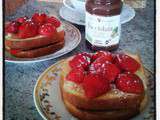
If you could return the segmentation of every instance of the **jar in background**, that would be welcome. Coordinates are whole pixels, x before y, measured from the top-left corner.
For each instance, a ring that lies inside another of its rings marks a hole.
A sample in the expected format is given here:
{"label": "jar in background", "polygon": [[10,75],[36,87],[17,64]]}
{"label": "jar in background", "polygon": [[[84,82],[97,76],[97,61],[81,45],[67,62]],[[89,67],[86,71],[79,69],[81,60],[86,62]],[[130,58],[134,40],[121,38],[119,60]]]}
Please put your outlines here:
{"label": "jar in background", "polygon": [[87,44],[87,46],[93,50],[112,50],[118,48],[118,46],[121,34],[120,14],[121,13],[122,5],[122,1],[120,0],[87,0],[86,3],[85,8],[86,6],[86,18],[85,33],[85,37]]}

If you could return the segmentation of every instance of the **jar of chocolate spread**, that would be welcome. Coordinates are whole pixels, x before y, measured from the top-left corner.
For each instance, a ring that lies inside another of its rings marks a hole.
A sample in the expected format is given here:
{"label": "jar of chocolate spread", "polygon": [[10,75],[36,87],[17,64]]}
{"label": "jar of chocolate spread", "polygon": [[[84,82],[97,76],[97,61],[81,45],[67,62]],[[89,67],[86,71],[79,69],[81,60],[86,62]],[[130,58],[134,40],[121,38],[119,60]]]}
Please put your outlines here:
{"label": "jar of chocolate spread", "polygon": [[112,50],[118,48],[119,41],[121,33],[120,15],[122,7],[122,1],[120,0],[87,0],[86,3],[85,8],[86,6],[86,18],[85,33],[85,37],[87,44],[87,46],[93,50]]}

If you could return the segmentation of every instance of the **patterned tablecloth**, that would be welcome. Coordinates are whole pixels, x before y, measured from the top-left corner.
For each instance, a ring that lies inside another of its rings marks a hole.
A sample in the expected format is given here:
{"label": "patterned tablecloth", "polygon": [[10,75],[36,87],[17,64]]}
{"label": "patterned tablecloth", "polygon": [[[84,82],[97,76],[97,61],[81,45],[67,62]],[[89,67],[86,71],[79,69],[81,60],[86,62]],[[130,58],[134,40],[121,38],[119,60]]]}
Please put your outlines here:
{"label": "patterned tablecloth", "polygon": [[[5,116],[6,120],[40,120],[42,119],[40,115],[38,113],[34,105],[33,98],[33,89],[39,75],[47,68],[59,60],[63,58],[65,58],[74,54],[78,52],[85,51],[91,52],[90,51],[90,50],[86,48],[86,46],[84,36],[84,27],[80,26],[75,26],[78,27],[81,32],[82,36],[82,40],[78,47],[76,49],[69,53],[63,56],[56,59],[51,60],[37,63],[19,64],[11,63],[5,63],[5,69],[6,67],[5,74]],[[122,26],[122,34],[119,49],[117,50],[126,50],[134,53],[138,50],[141,54],[142,60],[146,68],[147,68],[151,71],[154,71],[154,10],[153,6],[154,6],[153,0],[148,0],[147,3],[147,7],[144,9],[136,9],[136,15],[134,19],[127,23],[123,25]],[[33,0],[31,0],[28,3],[19,9],[18,9],[16,13],[11,16],[6,16],[5,20],[11,20],[24,15],[30,16],[36,11],[42,11],[48,13],[57,15],[59,18],[58,11],[61,6],[61,4],[53,3],[37,2]]]}

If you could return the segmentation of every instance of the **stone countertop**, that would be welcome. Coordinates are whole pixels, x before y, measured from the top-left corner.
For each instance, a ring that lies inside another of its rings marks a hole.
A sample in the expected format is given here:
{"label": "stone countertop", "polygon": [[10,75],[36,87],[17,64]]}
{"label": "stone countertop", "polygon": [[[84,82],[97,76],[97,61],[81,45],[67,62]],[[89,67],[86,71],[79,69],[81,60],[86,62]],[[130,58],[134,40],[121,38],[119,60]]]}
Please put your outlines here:
{"label": "stone countertop", "polygon": [[[37,63],[18,64],[12,63],[5,63],[5,69],[6,67],[5,74],[5,119],[8,120],[42,120],[41,116],[38,113],[35,107],[33,100],[33,90],[37,80],[40,74],[47,68],[59,60],[67,57],[73,55],[78,52],[86,51],[90,52],[90,50],[86,48],[84,36],[84,27],[80,26],[75,26],[78,27],[82,34],[82,40],[80,44],[76,49],[69,53],[63,56],[56,59],[46,61]],[[154,7],[154,1],[150,0],[148,0],[147,7],[144,9],[136,9],[136,16],[129,22],[122,25],[122,34],[120,42],[120,45],[118,50],[125,50],[131,52],[135,53],[133,52],[139,51],[140,54],[145,67],[149,69],[150,71],[154,71]],[[14,19],[18,17],[26,15],[27,16],[31,16],[34,12],[38,11],[39,12],[45,12],[49,14],[54,14],[58,16],[59,18],[58,11],[61,6],[61,4],[53,3],[39,2],[33,1],[35,0],[30,0],[27,4],[20,8],[16,13],[11,16],[6,16],[5,19],[6,21]]]}

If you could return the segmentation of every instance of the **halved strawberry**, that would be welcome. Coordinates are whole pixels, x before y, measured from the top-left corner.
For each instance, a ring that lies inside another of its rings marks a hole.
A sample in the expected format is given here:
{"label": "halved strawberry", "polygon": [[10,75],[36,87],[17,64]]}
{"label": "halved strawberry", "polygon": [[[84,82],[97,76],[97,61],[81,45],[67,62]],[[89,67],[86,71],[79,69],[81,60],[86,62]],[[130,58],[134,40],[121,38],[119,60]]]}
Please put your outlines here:
{"label": "halved strawberry", "polygon": [[85,93],[88,98],[94,98],[102,95],[108,91],[110,90],[110,83],[104,79],[101,75],[95,74],[89,74],[85,76],[84,79],[83,86]]}
{"label": "halved strawberry", "polygon": [[103,56],[101,57],[100,57],[94,61],[91,65],[89,69],[89,73],[96,74],[97,74],[97,73],[102,75],[105,79],[111,81],[109,82],[114,82],[115,79],[120,72],[119,68],[115,65],[110,62],[106,61],[104,56]]}
{"label": "halved strawberry", "polygon": [[79,84],[83,82],[85,73],[84,69],[81,67],[77,68],[75,68],[70,71],[66,78],[66,80],[72,81]]}
{"label": "halved strawberry", "polygon": [[129,56],[124,54],[117,54],[114,61],[116,65],[118,65],[122,70],[132,72],[134,73],[135,72],[140,68],[140,65],[136,60]]}
{"label": "halved strawberry", "polygon": [[115,65],[111,63],[107,62],[109,63],[106,63],[103,69],[104,69],[104,77],[111,82],[114,82],[116,78],[120,72],[119,68]]}
{"label": "halved strawberry", "polygon": [[42,25],[46,22],[47,16],[45,13],[34,13],[32,17],[32,21],[38,24],[38,25]]}
{"label": "halved strawberry", "polygon": [[25,17],[21,17],[16,20],[17,22],[21,24],[25,22],[27,19],[28,21],[28,17],[24,16]]}
{"label": "halved strawberry", "polygon": [[98,73],[99,75],[99,73],[103,74],[104,72],[104,67],[106,63],[108,63],[108,61],[106,61],[104,57],[102,56],[98,58],[92,63],[91,64],[89,68],[89,73],[94,73],[94,74]]}
{"label": "halved strawberry", "polygon": [[29,20],[27,21],[26,21],[20,25],[19,30],[18,36],[21,38],[27,38],[36,36],[38,33],[38,28],[37,24],[36,24],[33,22]]}
{"label": "halved strawberry", "polygon": [[10,22],[6,27],[6,28],[5,32],[10,33],[17,33],[19,29],[20,24],[18,22],[14,21]]}
{"label": "halved strawberry", "polygon": [[73,59],[70,61],[69,62],[70,67],[72,68],[81,67],[81,66],[86,70],[87,70],[89,65],[90,65],[91,61],[91,59],[92,58],[88,57],[89,56],[82,53],[75,55]]}
{"label": "halved strawberry", "polygon": [[102,56],[105,56],[105,59],[110,62],[112,62],[112,54],[109,52],[101,51],[96,52],[94,55],[93,53],[92,60],[93,61]]}
{"label": "halved strawberry", "polygon": [[46,23],[50,23],[54,25],[56,28],[60,26],[61,24],[61,22],[56,18],[52,16],[53,17],[49,17],[46,19]]}
{"label": "halved strawberry", "polygon": [[141,94],[143,91],[144,93],[144,87],[142,81],[137,75],[130,73],[122,73],[124,74],[119,74],[119,75],[116,81],[116,87],[120,90],[124,92],[130,93]]}
{"label": "halved strawberry", "polygon": [[40,26],[39,30],[39,34],[44,35],[50,37],[51,37],[55,36],[57,32],[56,27],[49,23],[47,23],[45,24],[41,26]]}

